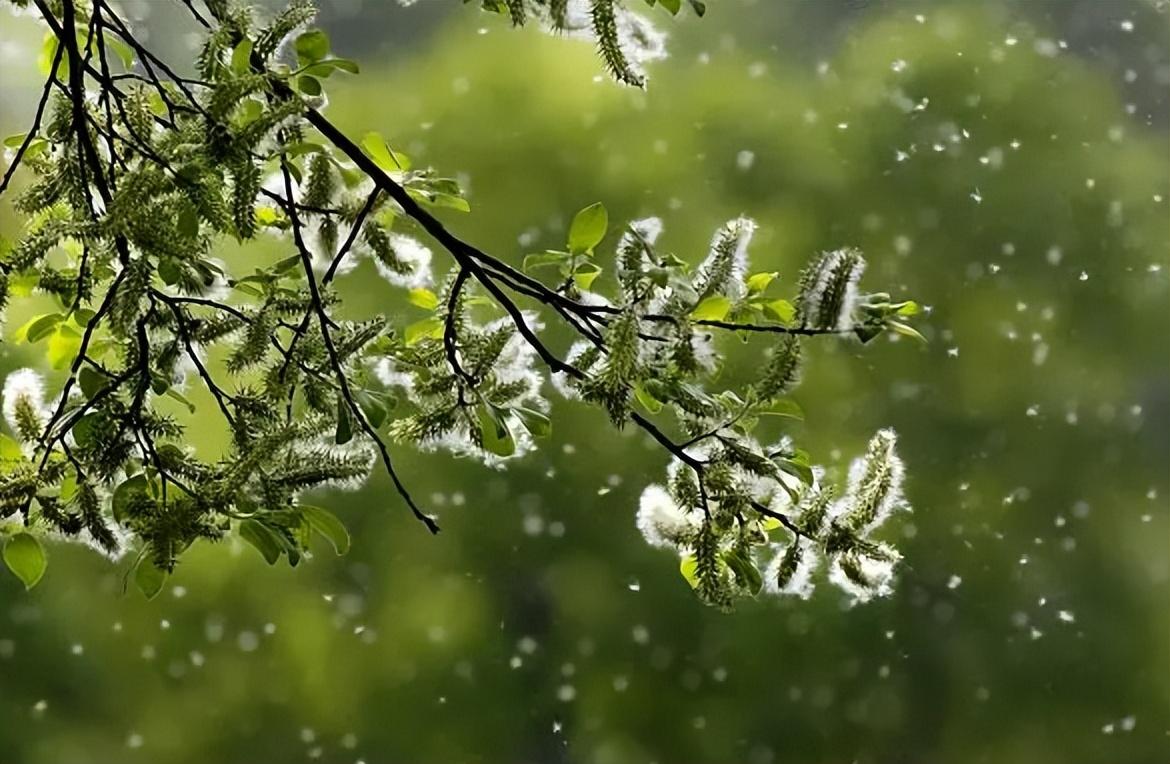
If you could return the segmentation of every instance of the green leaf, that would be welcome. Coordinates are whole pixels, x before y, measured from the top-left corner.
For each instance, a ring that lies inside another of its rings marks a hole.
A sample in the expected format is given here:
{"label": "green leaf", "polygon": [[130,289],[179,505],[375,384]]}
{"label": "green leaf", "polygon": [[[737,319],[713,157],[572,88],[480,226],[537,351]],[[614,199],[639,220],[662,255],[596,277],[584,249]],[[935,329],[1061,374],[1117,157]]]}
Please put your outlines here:
{"label": "green leaf", "polygon": [[693,589],[697,589],[700,583],[698,578],[697,569],[697,560],[694,554],[686,554],[681,558],[679,567],[681,575]]}
{"label": "green leaf", "polygon": [[573,275],[573,280],[578,289],[585,291],[589,291],[592,284],[601,273],[603,269],[590,261],[579,265]]}
{"label": "green leaf", "polygon": [[927,341],[925,337],[912,327],[903,323],[890,320],[887,324],[890,329],[896,333],[910,338],[925,344]]}
{"label": "green leaf", "polygon": [[112,500],[112,512],[115,520],[121,523],[128,518],[128,512],[135,498],[147,495],[148,481],[145,475],[139,474],[126,479],[114,489]]}
{"label": "green leaf", "polygon": [[751,275],[746,279],[746,284],[749,295],[753,295],[763,293],[772,281],[780,275],[776,272],[763,272]]}
{"label": "green leaf", "polygon": [[66,318],[61,313],[44,314],[37,318],[27,325],[27,329],[24,329],[24,335],[27,342],[31,343],[35,343],[47,337],[55,331],[59,323]]}
{"label": "green leaf", "polygon": [[461,196],[453,194],[443,193],[434,193],[428,201],[429,205],[434,207],[451,209],[463,212],[470,212],[471,208],[469,202]]}
{"label": "green leaf", "polygon": [[133,49],[129,44],[113,35],[104,35],[104,42],[107,47],[114,51],[127,71],[132,69],[135,58],[135,53]]}
{"label": "green leaf", "polygon": [[806,456],[802,459],[798,457],[784,458],[780,458],[775,460],[778,467],[783,471],[797,478],[806,485],[812,485],[814,481],[814,477],[812,469]]}
{"label": "green leaf", "polygon": [[169,574],[166,570],[159,568],[149,559],[145,557],[139,563],[135,570],[135,583],[140,592],[149,600],[157,596],[161,591]]}
{"label": "green leaf", "polygon": [[12,462],[15,461],[24,461],[25,458],[20,444],[14,439],[6,434],[0,433],[0,461]]}
{"label": "green leaf", "polygon": [[770,313],[783,324],[788,325],[792,323],[795,318],[795,308],[789,301],[782,299],[778,299],[764,303],[765,310]]}
{"label": "green leaf", "polygon": [[490,404],[479,406],[480,431],[484,450],[501,457],[510,457],[515,453],[516,447],[515,441],[506,423],[503,419]]}
{"label": "green leaf", "polygon": [[4,562],[10,570],[24,583],[26,590],[33,588],[39,581],[43,575],[47,566],[47,560],[45,552],[41,544],[37,538],[26,532],[20,532],[10,537],[5,544],[3,551]]}
{"label": "green leaf", "polygon": [[754,409],[755,414],[763,416],[772,416],[785,417],[800,420],[804,420],[804,415],[800,406],[793,400],[786,398],[782,398],[770,402],[766,405]]}
{"label": "green leaf", "polygon": [[374,429],[380,428],[386,421],[389,407],[384,395],[370,392],[365,390],[360,390],[355,393],[354,397],[366,418]]}
{"label": "green leaf", "polygon": [[246,519],[239,524],[239,536],[259,551],[269,565],[274,565],[280,557],[283,545],[277,534],[265,525],[253,519]]}
{"label": "green leaf", "polygon": [[233,50],[231,60],[231,70],[238,74],[243,74],[248,73],[251,69],[251,63],[250,59],[253,48],[253,41],[245,37]]}
{"label": "green leaf", "polygon": [[338,555],[343,555],[348,552],[351,542],[349,533],[342,522],[331,512],[325,509],[313,506],[299,505],[299,509],[311,528],[328,540]]}
{"label": "green leaf", "polygon": [[634,386],[634,395],[637,402],[650,413],[655,414],[659,413],[663,408],[664,404],[650,393],[640,384]]}
{"label": "green leaf", "polygon": [[[46,32],[37,59],[37,68],[42,77],[46,77],[50,74],[58,45],[57,37],[51,32]],[[68,57],[63,55],[58,65],[57,76],[64,81],[68,66]]]}
{"label": "green leaf", "polygon": [[317,77],[326,78],[336,70],[342,71],[353,74],[359,74],[359,67],[357,63],[351,60],[343,58],[329,58],[317,62],[305,67],[303,73],[312,75]]}
{"label": "green leaf", "polygon": [[575,216],[570,226],[567,243],[570,252],[577,254],[586,253],[591,253],[593,249],[604,237],[608,227],[608,212],[602,203],[597,202],[579,211]]}
{"label": "green leaf", "polygon": [[326,33],[319,29],[313,29],[298,36],[295,42],[295,49],[299,62],[302,66],[323,60],[329,53],[331,43]]}
{"label": "green leaf", "polygon": [[63,369],[71,365],[80,350],[82,337],[78,332],[68,325],[60,324],[50,336],[46,349],[46,357],[53,369]]}
{"label": "green leaf", "polygon": [[181,393],[173,387],[168,387],[164,394],[168,397],[178,402],[186,407],[189,413],[194,413],[196,409],[195,405]]}
{"label": "green leaf", "polygon": [[409,167],[404,165],[400,158],[389,146],[382,136],[376,132],[369,132],[362,137],[361,145],[367,154],[377,165],[381,169],[388,172],[405,171]]}
{"label": "green leaf", "polygon": [[407,346],[412,346],[425,339],[442,339],[445,326],[443,319],[431,317],[407,326],[404,332],[404,339]]}
{"label": "green leaf", "polygon": [[84,396],[88,400],[93,398],[105,388],[106,384],[106,378],[100,372],[89,366],[83,366],[78,375],[78,384]]}
{"label": "green leaf", "polygon": [[316,77],[307,74],[303,74],[297,78],[297,86],[301,93],[313,97],[320,96],[323,90],[320,82]]}
{"label": "green leaf", "polygon": [[157,272],[165,284],[171,286],[177,283],[182,277],[182,270],[180,264],[171,258],[162,258],[159,263]]}
{"label": "green leaf", "polygon": [[541,267],[558,266],[566,264],[571,257],[570,253],[552,250],[548,250],[541,253],[536,253],[528,255],[524,258],[522,266],[525,272]]}
{"label": "green leaf", "polygon": [[517,407],[512,410],[520,420],[529,433],[535,437],[546,437],[550,435],[552,430],[552,424],[550,418],[543,413],[535,410],[523,407]]}
{"label": "green leaf", "polygon": [[435,293],[429,289],[419,287],[410,289],[407,298],[410,303],[426,310],[433,310],[439,306],[439,299]]}
{"label": "green leaf", "polygon": [[719,295],[715,295],[706,298],[699,303],[691,313],[691,318],[695,320],[718,321],[722,321],[727,315],[730,310],[732,304],[731,300],[727,297]]}
{"label": "green leaf", "polygon": [[343,395],[339,394],[337,397],[337,422],[335,434],[335,443],[341,445],[349,442],[353,437],[353,424],[351,414],[348,403]]}
{"label": "green leaf", "polygon": [[917,315],[921,312],[921,307],[916,301],[906,301],[890,305],[890,309],[894,311],[897,316],[904,317],[910,317]]}
{"label": "green leaf", "polygon": [[732,550],[724,553],[724,559],[733,573],[738,584],[749,591],[753,595],[758,594],[762,587],[762,575],[754,563],[746,554]]}

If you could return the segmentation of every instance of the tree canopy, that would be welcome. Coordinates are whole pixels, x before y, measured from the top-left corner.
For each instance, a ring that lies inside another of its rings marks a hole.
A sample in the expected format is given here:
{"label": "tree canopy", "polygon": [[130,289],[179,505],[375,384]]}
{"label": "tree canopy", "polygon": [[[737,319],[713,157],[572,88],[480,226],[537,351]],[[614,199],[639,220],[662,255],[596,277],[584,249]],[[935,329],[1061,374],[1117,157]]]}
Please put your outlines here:
{"label": "tree canopy", "polygon": [[[24,526],[10,530],[5,561],[31,587],[45,569],[38,532],[82,537],[114,556],[133,550],[135,582],[152,596],[189,546],[236,532],[266,558],[297,564],[316,533],[344,552],[349,535],[331,511],[302,502],[305,490],[361,482],[376,465],[390,476],[403,503],[434,533],[439,523],[412,496],[391,455],[394,443],[445,450],[499,466],[528,452],[550,429],[546,387],[593,405],[616,426],[644,430],[672,460],[664,480],[644,491],[636,519],[649,543],[678,550],[683,574],[704,601],[725,607],[763,590],[809,595],[815,567],[826,557],[831,579],[862,600],[887,592],[898,552],[870,535],[904,500],[893,431],[879,431],[840,489],[790,438],[761,422],[802,416],[788,394],[799,380],[802,342],[821,335],[867,342],[887,330],[921,338],[905,321],[919,312],[918,303],[859,288],[866,261],[855,248],[834,250],[812,257],[786,300],[774,286],[779,273],[751,271],[748,251],[756,223],[742,216],[717,227],[704,260],[692,264],[656,246],[662,223],[653,217],[613,226],[601,201],[575,213],[563,247],[529,254],[519,268],[457,237],[434,213],[470,210],[457,181],[413,163],[375,131],[352,140],[325,116],[327,80],[358,73],[357,63],[335,55],[310,3],[298,0],[263,22],[252,9],[221,0],[186,7],[206,32],[193,74],[181,74],[143,43],[106,0],[33,0],[46,28],[45,83],[32,127],[9,142],[15,152],[0,189],[24,166],[34,177],[15,202],[30,222],[0,261],[6,300],[40,291],[57,298],[57,310],[32,317],[17,333],[18,340],[44,345],[46,364],[68,371],[58,389],[48,390],[35,370],[15,371],[4,383],[4,409],[11,431],[0,492],[4,511]],[[613,0],[593,0],[584,16],[575,4],[533,1],[483,3],[519,25],[535,17],[555,32],[590,34],[614,79],[643,86],[638,62],[653,58],[662,41],[649,22]],[[364,258],[419,311],[418,319],[399,325],[382,315],[346,316],[333,284]],[[718,383],[725,335],[767,346],[767,360],[746,387]],[[210,460],[181,445],[186,426],[208,427],[210,414],[230,430],[231,450]],[[245,248],[225,260],[220,244],[282,239],[288,255],[258,263]],[[577,339],[558,351],[540,333],[552,321],[570,329]],[[211,392],[216,410],[197,412],[184,392],[192,384]],[[448,270],[436,274],[424,236],[444,251]],[[168,398],[188,408],[187,418],[157,405]],[[658,4],[677,14],[679,2]]]}

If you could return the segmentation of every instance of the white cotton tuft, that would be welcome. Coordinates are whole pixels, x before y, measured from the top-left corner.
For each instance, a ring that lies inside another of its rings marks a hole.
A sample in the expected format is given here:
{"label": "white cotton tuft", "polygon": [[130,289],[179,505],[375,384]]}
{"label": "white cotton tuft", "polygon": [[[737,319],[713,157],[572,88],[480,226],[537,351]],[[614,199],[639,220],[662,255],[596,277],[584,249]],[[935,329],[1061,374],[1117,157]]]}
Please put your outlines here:
{"label": "white cotton tuft", "polygon": [[[629,223],[629,228],[636,232],[639,237],[647,243],[654,245],[664,229],[663,222],[660,218],[652,216],[633,221]],[[619,248],[634,235],[628,231],[623,236]]]}
{"label": "white cotton tuft", "polygon": [[375,264],[381,277],[393,285],[405,288],[421,288],[430,286],[433,280],[430,268],[432,257],[431,250],[412,237],[400,234],[391,234],[390,243],[396,257],[408,267],[407,273],[399,273],[375,258]]}
{"label": "white cotton tuft", "polygon": [[[668,55],[666,47],[667,35],[656,27],[646,18],[619,5],[615,5],[614,9],[619,45],[633,73],[645,80],[644,66],[649,63],[665,59]],[[563,29],[555,27],[551,14],[538,6],[534,11],[538,14],[543,29],[549,33],[572,38],[598,42],[593,27],[589,0],[569,0],[565,12]]]}
{"label": "white cotton tuft", "polygon": [[639,502],[639,507],[636,517],[636,525],[649,545],[659,547],[678,547],[697,526],[690,513],[681,509],[662,485],[652,484],[643,489]]}
{"label": "white cotton tuft", "polygon": [[[510,386],[519,383],[521,391],[513,399],[513,403],[543,412],[547,411],[549,404],[540,393],[544,378],[537,368],[538,357],[534,347],[516,330],[508,340],[499,355],[493,368],[493,373],[500,384]],[[522,311],[522,319],[532,331],[538,332],[544,328],[538,315],[529,311]],[[485,325],[484,332],[491,333],[513,325],[513,318],[506,316]]]}
{"label": "white cotton tuft", "polygon": [[[855,249],[840,249],[822,254],[811,282],[800,296],[800,312],[806,321],[814,318],[817,328],[832,329],[843,331],[853,328],[853,315],[857,308],[859,297],[858,285],[866,267],[866,261]],[[834,308],[836,315],[826,316],[824,305]],[[844,284],[839,283],[844,272]]]}
{"label": "white cotton tuft", "polygon": [[[862,556],[856,559],[857,571],[865,583],[857,581],[845,571],[846,562],[844,556],[836,556],[829,568],[829,580],[852,597],[851,604],[863,604],[874,598],[888,596],[892,591],[892,582],[896,560],[885,560],[867,556]],[[896,558],[896,553],[886,548],[885,551]]]}
{"label": "white cotton tuft", "polygon": [[2,407],[4,419],[15,434],[22,437],[26,435],[22,426],[20,413],[29,412],[38,423],[41,431],[47,426],[50,415],[44,400],[45,391],[43,377],[31,368],[23,368],[10,373],[5,380],[2,393],[3,400]]}
{"label": "white cotton tuft", "polygon": [[782,587],[779,582],[781,565],[790,546],[779,546],[775,555],[765,570],[764,577],[765,590],[772,594],[796,596],[805,600],[810,598],[815,588],[813,580],[813,576],[821,561],[820,553],[807,539],[800,537],[791,543],[799,545],[800,558],[793,573]]}
{"label": "white cotton tuft", "polygon": [[700,264],[696,272],[698,281],[706,286],[710,292],[724,294],[734,300],[740,299],[746,295],[745,281],[748,270],[748,248],[757,226],[751,218],[739,217],[721,226],[713,236],[708,255]]}
{"label": "white cotton tuft", "polygon": [[388,387],[396,387],[409,394],[414,390],[414,378],[411,373],[399,370],[394,360],[388,357],[384,357],[377,360],[373,365],[374,374],[382,384]]}
{"label": "white cotton tuft", "polygon": [[890,427],[877,432],[870,441],[865,455],[854,460],[851,464],[845,496],[842,502],[841,511],[849,510],[854,529],[863,535],[871,532],[881,525],[896,510],[902,508],[909,509],[903,491],[905,468],[896,451],[896,433]]}
{"label": "white cotton tuft", "polygon": [[[549,380],[555,390],[564,398],[568,400],[578,400],[582,397],[574,385],[573,381],[565,372],[550,372]],[[564,360],[567,364],[580,367],[578,362],[587,349],[593,347],[591,343],[585,340],[578,340],[571,345]],[[588,372],[589,368],[581,368],[583,372]]]}

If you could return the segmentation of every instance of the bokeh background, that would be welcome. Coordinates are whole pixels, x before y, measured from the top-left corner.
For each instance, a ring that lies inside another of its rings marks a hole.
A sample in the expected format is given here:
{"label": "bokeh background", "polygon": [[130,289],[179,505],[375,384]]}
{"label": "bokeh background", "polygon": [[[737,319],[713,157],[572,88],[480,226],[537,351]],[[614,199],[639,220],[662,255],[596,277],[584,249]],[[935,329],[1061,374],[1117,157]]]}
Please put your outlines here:
{"label": "bokeh background", "polygon": [[[0,575],[0,761],[33,764],[168,762],[517,763],[1017,762],[1163,764],[1170,757],[1170,10],[1162,0],[913,2],[721,0],[703,21],[665,19],[672,59],[654,67],[645,93],[612,85],[587,45],[518,30],[460,3],[323,0],[322,22],[340,53],[362,61],[362,76],[333,84],[329,113],[355,135],[377,129],[416,160],[464,179],[474,210],[447,218],[457,232],[510,261],[559,242],[572,211],[601,199],[617,221],[655,213],[666,221],[665,245],[697,262],[717,224],[742,212],[759,220],[754,264],[790,279],[811,252],[850,244],[868,253],[868,282],[933,306],[921,327],[931,342],[818,343],[796,397],[809,414],[798,434],[819,462],[842,463],[881,425],[899,429],[914,511],[886,529],[907,557],[894,597],[853,609],[828,585],[809,602],[768,598],[723,615],[696,602],[670,554],[647,547],[632,524],[638,493],[665,468],[664,456],[635,432],[617,432],[579,404],[558,404],[554,437],[544,450],[503,473],[440,456],[398,455],[415,490],[440,517],[445,533],[431,539],[377,475],[361,491],[321,496],[352,528],[354,549],[342,559],[324,547],[300,569],[268,568],[254,551],[229,544],[197,547],[153,603],[122,591],[125,568],[79,546],[53,545],[48,575],[32,593]],[[36,21],[0,13],[0,132],[23,131],[38,90]],[[124,3],[173,61],[191,62],[193,33],[163,0]],[[354,311],[411,312],[359,271],[346,285]],[[10,342],[0,348],[0,372],[35,362],[35,355]],[[757,350],[732,348],[731,378],[758,363]],[[219,435],[194,426],[191,442],[213,450]],[[3,206],[0,233],[15,237],[21,222]]]}

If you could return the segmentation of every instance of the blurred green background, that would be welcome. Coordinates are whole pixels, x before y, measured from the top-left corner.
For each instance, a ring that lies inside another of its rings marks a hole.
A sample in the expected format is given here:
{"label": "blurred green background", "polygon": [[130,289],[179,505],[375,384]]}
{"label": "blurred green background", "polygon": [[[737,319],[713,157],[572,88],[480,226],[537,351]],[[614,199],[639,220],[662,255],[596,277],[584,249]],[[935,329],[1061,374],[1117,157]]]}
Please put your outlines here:
{"label": "blurred green background", "polygon": [[[351,526],[355,548],[343,559],[324,548],[301,569],[268,568],[256,552],[229,544],[194,549],[157,601],[121,593],[124,568],[78,546],[54,545],[47,578],[29,595],[11,575],[0,576],[0,763],[129,762],[549,763],[1018,762],[1161,764],[1170,760],[1170,65],[1170,10],[1160,0],[948,3],[734,0],[711,3],[707,20],[667,21],[672,59],[653,67],[646,93],[609,83],[588,45],[521,30],[457,4],[322,0],[335,51],[362,61],[363,76],[334,84],[328,113],[355,135],[377,129],[416,160],[465,180],[474,210],[447,218],[456,232],[508,260],[559,242],[572,211],[601,199],[617,221],[655,213],[665,220],[664,245],[696,262],[717,225],[742,212],[759,220],[753,264],[789,279],[813,251],[856,244],[871,260],[867,283],[932,305],[922,327],[931,342],[818,343],[796,396],[809,415],[798,435],[820,462],[842,463],[881,425],[899,429],[914,511],[886,529],[907,557],[894,597],[852,609],[827,585],[809,602],[768,598],[725,616],[696,602],[669,554],[647,547],[632,524],[638,492],[664,470],[665,456],[634,431],[616,432],[584,406],[559,403],[554,437],[544,450],[502,473],[441,456],[398,455],[415,490],[440,517],[445,533],[431,539],[377,475],[361,491],[321,497]],[[0,130],[24,130],[37,93],[35,20],[0,13]],[[191,61],[191,37],[163,0],[126,2],[173,61]],[[353,309],[410,315],[360,270],[347,284]],[[758,347],[732,350],[732,377],[758,363]],[[35,356],[6,343],[0,372],[31,363]],[[21,222],[3,206],[0,233],[13,238]],[[213,448],[217,435],[194,428],[191,441]]]}

